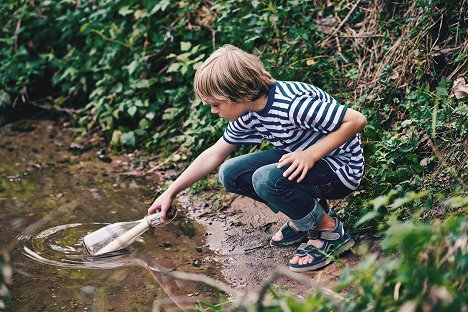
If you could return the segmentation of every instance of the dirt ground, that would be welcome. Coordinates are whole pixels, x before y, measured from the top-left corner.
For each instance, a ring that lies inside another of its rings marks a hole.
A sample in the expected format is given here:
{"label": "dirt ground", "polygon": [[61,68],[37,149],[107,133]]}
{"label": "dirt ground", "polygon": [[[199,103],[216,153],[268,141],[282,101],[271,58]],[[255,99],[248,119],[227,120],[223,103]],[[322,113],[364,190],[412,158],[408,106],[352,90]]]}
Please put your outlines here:
{"label": "dirt ground", "polygon": [[[295,251],[295,247],[271,247],[269,241],[271,237],[287,219],[282,213],[275,214],[265,205],[243,196],[229,196],[228,204],[222,211],[212,212],[211,207],[203,197],[185,192],[179,198],[179,202],[188,209],[191,216],[206,228],[206,245],[216,253],[216,260],[222,264],[222,273],[227,282],[234,287],[247,287],[253,289],[258,289],[274,271],[281,267],[286,268]],[[344,254],[342,260],[331,264],[321,270],[307,273],[300,273],[308,276],[323,287],[333,288],[339,279],[341,272],[346,266],[353,267],[366,256],[353,252],[360,248],[358,243],[353,250]],[[277,280],[274,284],[285,289],[290,289],[292,293],[304,295],[310,290],[305,286],[288,277],[283,277]],[[365,242],[370,248],[370,252],[379,252],[378,243]]]}

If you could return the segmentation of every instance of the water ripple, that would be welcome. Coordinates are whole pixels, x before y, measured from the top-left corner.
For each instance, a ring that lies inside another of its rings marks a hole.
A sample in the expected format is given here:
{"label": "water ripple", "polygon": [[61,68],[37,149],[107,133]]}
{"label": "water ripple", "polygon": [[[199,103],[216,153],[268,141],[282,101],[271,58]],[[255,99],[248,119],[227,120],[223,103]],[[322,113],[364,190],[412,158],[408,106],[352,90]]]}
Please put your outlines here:
{"label": "water ripple", "polygon": [[83,237],[92,232],[105,225],[101,223],[84,224],[80,223],[72,223],[53,227],[43,230],[37,234],[19,236],[19,240],[23,243],[22,253],[29,258],[40,263],[65,268],[102,269],[111,269],[130,266],[147,266],[147,264],[136,256],[134,252],[127,250],[106,254],[106,256],[93,257],[88,254],[83,244]]}

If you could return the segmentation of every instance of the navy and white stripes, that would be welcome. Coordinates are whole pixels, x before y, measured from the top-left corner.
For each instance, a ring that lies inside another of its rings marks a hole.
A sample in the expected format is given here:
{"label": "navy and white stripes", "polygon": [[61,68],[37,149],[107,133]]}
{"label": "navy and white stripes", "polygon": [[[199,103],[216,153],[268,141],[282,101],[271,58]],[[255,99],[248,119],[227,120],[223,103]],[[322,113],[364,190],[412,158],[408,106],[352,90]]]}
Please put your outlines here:
{"label": "navy and white stripes", "polygon": [[[235,121],[230,123],[224,133],[224,140],[231,144],[259,144],[264,138],[275,146],[288,152],[301,151],[306,149],[331,132],[339,128],[346,112],[347,108],[334,100],[329,94],[314,86],[299,82],[277,81],[270,91],[266,106],[261,112],[247,112]],[[342,182],[351,189],[356,189],[359,185],[364,169],[364,158],[359,135],[355,135],[347,142],[323,158],[336,173]]]}

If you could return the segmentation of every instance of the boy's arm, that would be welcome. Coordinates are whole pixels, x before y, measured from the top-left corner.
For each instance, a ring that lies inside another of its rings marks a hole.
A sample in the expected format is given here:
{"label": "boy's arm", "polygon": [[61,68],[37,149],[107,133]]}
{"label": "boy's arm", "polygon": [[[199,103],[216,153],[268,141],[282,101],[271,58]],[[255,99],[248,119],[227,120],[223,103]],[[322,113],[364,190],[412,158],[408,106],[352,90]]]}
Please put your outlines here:
{"label": "boy's arm", "polygon": [[317,161],[325,156],[346,142],[357,133],[364,128],[367,123],[365,116],[358,112],[350,108],[348,108],[338,129],[330,133],[304,151],[290,153],[283,155],[278,164],[278,169],[290,163],[290,167],[282,174],[290,180],[298,177],[297,182],[301,182],[305,177],[307,173]]}
{"label": "boy's arm", "polygon": [[178,193],[198,181],[218,167],[229,155],[236,147],[235,145],[227,143],[222,137],[216,143],[200,154],[178,178],[169,186],[167,190],[160,195],[154,202],[148,210],[148,215],[155,213],[157,211],[161,211],[161,221],[165,222],[167,212],[173,199]]}

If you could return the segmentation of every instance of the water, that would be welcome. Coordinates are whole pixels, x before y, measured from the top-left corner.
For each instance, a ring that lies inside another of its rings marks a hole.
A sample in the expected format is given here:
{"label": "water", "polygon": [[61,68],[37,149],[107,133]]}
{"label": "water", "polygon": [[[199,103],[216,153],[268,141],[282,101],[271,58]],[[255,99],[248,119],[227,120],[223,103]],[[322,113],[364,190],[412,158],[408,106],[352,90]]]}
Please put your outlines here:
{"label": "water", "polygon": [[[145,213],[155,191],[147,187],[156,182],[133,178],[127,178],[122,173],[133,170],[131,163],[127,164],[125,159],[113,156],[114,161],[110,164],[99,161],[95,148],[80,154],[72,154],[68,148],[73,141],[73,131],[69,128],[61,128],[54,121],[36,120],[27,122],[27,132],[17,131],[12,125],[0,128],[0,240],[0,248],[8,251],[12,260],[13,274],[13,284],[10,288],[11,298],[5,311],[151,311],[154,306],[161,305],[168,311],[194,308],[193,298],[222,298],[219,292],[200,283],[176,281],[158,273],[162,268],[174,269],[185,272],[205,274],[222,279],[219,263],[212,261],[214,255],[208,248],[199,248],[204,245],[204,228],[181,214],[171,223],[147,232],[127,249],[110,257],[91,257],[85,251],[82,240],[85,235],[107,224],[122,221],[140,219]],[[98,138],[90,138],[96,145],[100,144]]]}
{"label": "water", "polygon": [[[61,225],[46,229],[32,236],[27,235],[23,235],[18,238],[21,242],[22,253],[29,258],[40,263],[64,268],[85,269],[112,269],[122,267],[142,265],[129,249],[111,253],[105,256],[99,257],[89,256],[83,243],[83,237],[88,234],[106,225],[101,223],[87,224],[76,223],[69,224]],[[139,239],[140,245],[143,241]]]}

